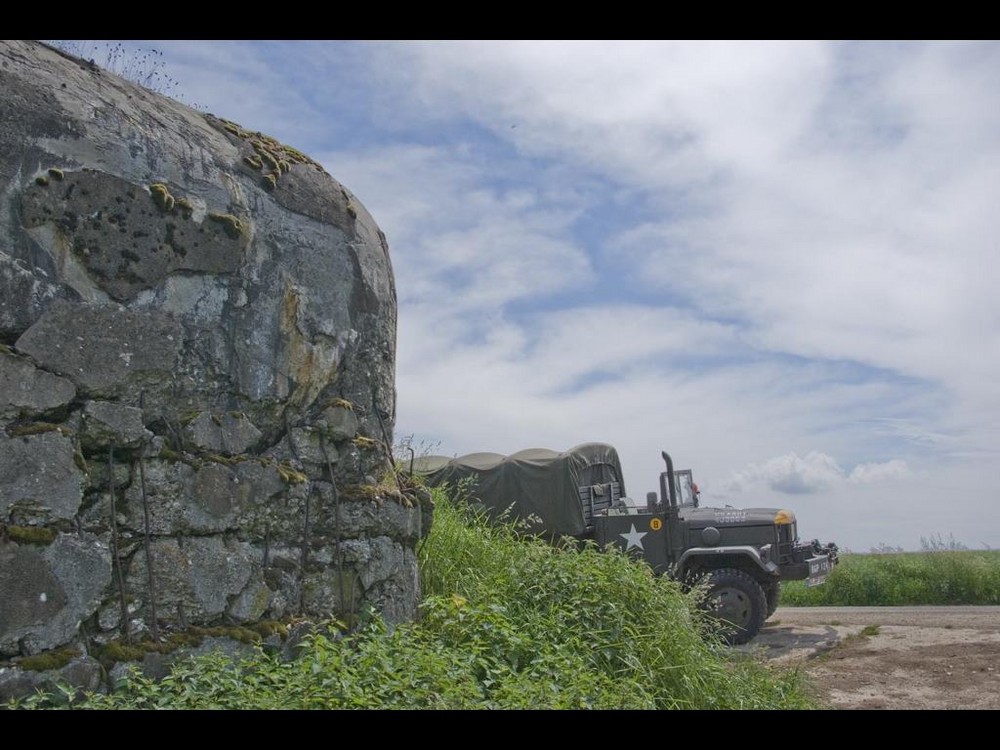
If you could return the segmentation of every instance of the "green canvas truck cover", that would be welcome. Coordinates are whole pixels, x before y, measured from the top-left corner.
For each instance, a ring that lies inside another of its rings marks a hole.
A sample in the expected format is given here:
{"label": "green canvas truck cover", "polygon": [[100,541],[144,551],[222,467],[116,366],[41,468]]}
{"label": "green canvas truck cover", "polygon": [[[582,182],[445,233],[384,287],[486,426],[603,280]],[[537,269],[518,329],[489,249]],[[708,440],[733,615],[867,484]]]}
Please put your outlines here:
{"label": "green canvas truck cover", "polygon": [[618,482],[618,495],[625,496],[621,464],[615,448],[604,443],[585,443],[563,452],[540,448],[523,450],[508,456],[495,453],[475,453],[455,458],[442,456],[425,456],[414,460],[414,473],[422,475],[430,486],[456,485],[466,479],[469,483],[468,490],[471,498],[482,503],[492,519],[507,515],[512,520],[525,520],[528,533],[581,536],[590,530],[581,494],[586,494],[586,488],[604,485]]}

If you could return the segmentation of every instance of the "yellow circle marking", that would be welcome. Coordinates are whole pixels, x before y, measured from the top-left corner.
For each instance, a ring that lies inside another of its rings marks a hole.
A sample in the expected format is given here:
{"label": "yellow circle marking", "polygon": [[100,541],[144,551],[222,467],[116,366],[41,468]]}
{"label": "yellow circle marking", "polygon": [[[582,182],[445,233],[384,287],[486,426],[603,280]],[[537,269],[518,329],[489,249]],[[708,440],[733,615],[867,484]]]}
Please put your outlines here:
{"label": "yellow circle marking", "polygon": [[658,518],[653,518],[650,522],[649,526],[652,531],[659,531],[662,527],[662,520]]}

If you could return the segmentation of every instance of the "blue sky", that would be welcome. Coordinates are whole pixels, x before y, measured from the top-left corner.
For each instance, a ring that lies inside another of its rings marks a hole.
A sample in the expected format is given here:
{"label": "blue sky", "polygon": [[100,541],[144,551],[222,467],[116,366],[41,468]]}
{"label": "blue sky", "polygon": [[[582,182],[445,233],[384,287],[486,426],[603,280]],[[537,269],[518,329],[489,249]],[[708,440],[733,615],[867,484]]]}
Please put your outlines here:
{"label": "blue sky", "polygon": [[693,470],[706,503],[793,508],[802,534],[863,552],[882,542],[918,550],[922,536],[953,537],[973,548],[1000,547],[1000,303],[994,291],[1000,221],[1000,43],[622,42],[132,42],[160,50],[176,97],[307,151],[360,198],[388,237],[399,297],[397,433],[446,455],[607,441],[620,449],[630,495],[640,498],[656,487],[662,449]]}

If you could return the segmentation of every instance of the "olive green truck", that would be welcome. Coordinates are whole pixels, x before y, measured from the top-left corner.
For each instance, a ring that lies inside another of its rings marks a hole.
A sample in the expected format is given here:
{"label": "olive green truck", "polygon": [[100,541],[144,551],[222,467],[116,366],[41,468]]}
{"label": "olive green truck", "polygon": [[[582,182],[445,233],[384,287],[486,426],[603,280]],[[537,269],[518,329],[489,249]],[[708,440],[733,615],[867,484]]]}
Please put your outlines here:
{"label": "olive green truck", "polygon": [[787,509],[763,508],[699,507],[699,494],[690,470],[675,470],[670,455],[661,453],[666,467],[659,477],[659,492],[649,492],[643,505],[626,496],[619,457],[612,446],[602,443],[586,443],[561,453],[543,449],[531,449],[508,456],[492,453],[477,453],[457,458],[426,456],[413,460],[411,470],[433,486],[464,483],[472,500],[480,505],[491,518],[515,520],[528,532],[554,538],[567,536],[593,540],[604,550],[609,544],[648,563],[657,574],[667,574],[685,583],[707,581],[706,606],[712,610],[728,643],[743,644],[753,639],[778,606],[781,581],[804,580],[808,586],[822,584],[839,558],[835,543],[800,542],[795,514]]}

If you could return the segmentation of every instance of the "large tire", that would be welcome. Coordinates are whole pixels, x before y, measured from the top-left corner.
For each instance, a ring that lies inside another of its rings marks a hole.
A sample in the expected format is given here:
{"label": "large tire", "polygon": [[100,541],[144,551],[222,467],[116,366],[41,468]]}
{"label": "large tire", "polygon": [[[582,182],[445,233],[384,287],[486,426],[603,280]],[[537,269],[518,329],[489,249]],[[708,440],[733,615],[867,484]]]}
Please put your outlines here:
{"label": "large tire", "polygon": [[752,577],[739,569],[724,568],[709,573],[708,580],[709,588],[706,603],[708,610],[720,623],[720,633],[724,640],[731,645],[739,645],[747,643],[757,635],[766,618],[767,600],[763,587]]}
{"label": "large tire", "polygon": [[765,586],[764,589],[766,599],[767,607],[766,619],[771,617],[780,605],[781,591],[780,581],[775,581]]}

